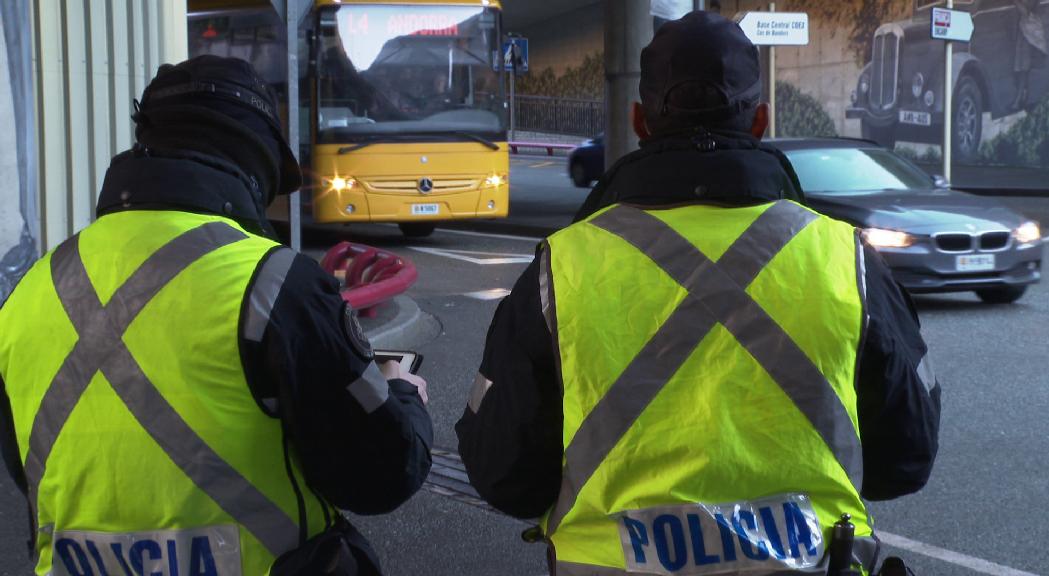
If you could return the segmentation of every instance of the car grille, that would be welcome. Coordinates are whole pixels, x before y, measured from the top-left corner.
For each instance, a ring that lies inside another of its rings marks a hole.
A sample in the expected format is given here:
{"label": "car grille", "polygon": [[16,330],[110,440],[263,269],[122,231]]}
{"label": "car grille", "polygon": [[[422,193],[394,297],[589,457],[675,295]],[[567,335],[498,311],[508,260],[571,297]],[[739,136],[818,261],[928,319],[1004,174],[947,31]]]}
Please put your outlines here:
{"label": "car grille", "polygon": [[935,236],[935,242],[938,249],[944,252],[967,252],[977,249],[981,251],[993,251],[1002,250],[1008,247],[1011,235],[1006,231],[996,231],[979,234],[955,233],[940,234]]}
{"label": "car grille", "polygon": [[896,99],[898,80],[898,69],[900,37],[893,30],[887,30],[878,33],[874,38],[871,68],[870,103],[875,109],[886,110],[891,109],[896,103]]}
{"label": "car grille", "polygon": [[999,250],[1005,248],[1008,244],[1010,237],[1010,232],[990,232],[988,233],[984,233],[980,238],[980,249],[989,251],[992,250]]}
{"label": "car grille", "polygon": [[971,235],[967,234],[942,234],[935,237],[937,249],[946,252],[964,252],[972,250],[973,246],[973,239]]}
{"label": "car grille", "polygon": [[[397,179],[395,180],[364,180],[363,183],[367,191],[379,193],[408,194],[416,194],[420,193],[418,180]],[[467,178],[455,179],[432,179],[433,189],[427,194],[436,195],[474,190],[479,187],[480,179],[471,179]]]}

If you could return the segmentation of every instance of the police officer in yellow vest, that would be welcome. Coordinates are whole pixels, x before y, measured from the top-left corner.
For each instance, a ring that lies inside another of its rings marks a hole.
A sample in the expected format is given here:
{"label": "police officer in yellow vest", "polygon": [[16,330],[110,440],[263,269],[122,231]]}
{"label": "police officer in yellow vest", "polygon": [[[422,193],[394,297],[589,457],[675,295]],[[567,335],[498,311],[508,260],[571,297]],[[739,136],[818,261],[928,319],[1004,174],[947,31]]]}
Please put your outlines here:
{"label": "police officer in yellow vest", "polygon": [[768,105],[761,104],[758,53],[737,25],[715,14],[696,12],[664,25],[641,55],[641,103],[634,108],[641,149],[618,162],[600,181],[573,225],[549,237],[494,316],[478,378],[457,428],[460,451],[474,487],[493,506],[520,518],[538,518],[556,576],[635,574],[765,574],[826,573],[833,525],[849,513],[856,541],[844,562],[866,573],[874,569],[879,545],[864,499],[888,499],[918,490],[927,482],[937,448],[940,390],[931,371],[913,308],[875,252],[863,244],[854,227],[806,209],[798,181],[785,157],[760,142],[768,120]]}
{"label": "police officer in yellow vest", "polygon": [[[27,274],[0,310],[0,444],[7,467],[29,500],[36,574],[62,576],[153,574],[167,576],[293,574],[379,574],[378,563],[366,540],[343,520],[339,508],[372,515],[395,509],[418,489],[429,471],[432,430],[425,403],[425,381],[376,365],[356,318],[340,299],[337,283],[313,261],[274,242],[263,211],[276,195],[295,191],[302,183],[298,166],[281,134],[272,93],[245,61],[206,56],[160,69],[135,113],[137,145],[111,162],[98,203],[97,221],[43,257]],[[333,572],[310,565],[316,561],[339,566]]]}

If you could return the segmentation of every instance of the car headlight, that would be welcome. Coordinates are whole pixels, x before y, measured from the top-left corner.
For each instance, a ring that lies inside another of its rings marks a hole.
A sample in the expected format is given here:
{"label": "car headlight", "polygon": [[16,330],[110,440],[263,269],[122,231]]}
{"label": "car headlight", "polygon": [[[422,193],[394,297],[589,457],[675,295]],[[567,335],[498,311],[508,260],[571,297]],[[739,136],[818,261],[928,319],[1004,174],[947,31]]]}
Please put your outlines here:
{"label": "car headlight", "polygon": [[1013,231],[1013,236],[1019,244],[1031,244],[1041,240],[1041,232],[1038,223],[1033,221],[1027,221]]}
{"label": "car headlight", "polygon": [[924,95],[924,104],[928,107],[932,107],[935,102],[935,96],[932,90],[927,90]]}
{"label": "car headlight", "polygon": [[916,100],[922,96],[922,92],[924,88],[924,76],[919,72],[914,75],[912,82],[912,94]]}
{"label": "car headlight", "polygon": [[903,248],[912,245],[914,241],[914,237],[904,232],[892,230],[876,228],[868,228],[863,231],[863,235],[866,241],[872,246],[876,248]]}
{"label": "car headlight", "polygon": [[331,190],[338,192],[356,187],[357,181],[352,178],[347,178],[339,176],[336,176],[328,181]]}

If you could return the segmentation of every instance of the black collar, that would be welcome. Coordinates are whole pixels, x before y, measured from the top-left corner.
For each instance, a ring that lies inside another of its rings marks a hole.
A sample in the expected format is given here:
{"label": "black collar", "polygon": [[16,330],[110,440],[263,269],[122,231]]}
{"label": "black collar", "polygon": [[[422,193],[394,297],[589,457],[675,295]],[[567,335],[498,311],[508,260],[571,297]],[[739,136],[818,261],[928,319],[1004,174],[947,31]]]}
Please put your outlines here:
{"label": "black collar", "polygon": [[642,148],[622,158],[601,178],[577,214],[576,221],[584,219],[598,210],[615,203],[628,203],[645,206],[679,205],[685,203],[705,203],[733,206],[755,205],[782,199],[789,199],[804,202],[800,184],[792,167],[782,152],[748,135],[694,130],[689,132],[642,141]]}
{"label": "black collar", "polygon": [[247,176],[235,166],[218,158],[189,151],[147,149],[138,145],[133,149],[114,157],[107,172],[97,206],[97,216],[128,210],[175,210],[219,215],[233,219],[252,232],[273,237],[272,229],[265,217],[265,205],[258,182]]}

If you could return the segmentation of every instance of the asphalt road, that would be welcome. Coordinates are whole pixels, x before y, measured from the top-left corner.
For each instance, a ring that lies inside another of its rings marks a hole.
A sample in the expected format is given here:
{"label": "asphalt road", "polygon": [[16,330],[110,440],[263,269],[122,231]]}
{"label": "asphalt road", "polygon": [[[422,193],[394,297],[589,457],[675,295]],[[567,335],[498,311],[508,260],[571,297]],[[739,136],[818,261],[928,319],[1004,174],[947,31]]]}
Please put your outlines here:
{"label": "asphalt road", "polygon": [[[988,574],[1012,576],[1049,575],[1049,531],[1042,516],[1049,502],[1049,418],[1049,362],[1045,344],[1049,330],[1049,285],[1038,285],[1015,305],[985,306],[969,294],[918,298],[917,303],[933,361],[945,390],[940,455],[930,483],[921,493],[892,502],[872,504],[877,527],[893,553],[905,557],[919,576],[966,576]],[[456,443],[453,427],[461,413],[480,360],[485,334],[499,297],[509,290],[533,253],[536,238],[512,238],[441,229],[428,239],[406,241],[394,227],[377,225],[338,230],[340,235],[401,253],[415,261],[421,277],[409,294],[431,320],[411,346],[426,355],[421,374],[429,380],[437,447],[454,455]],[[500,515],[436,481],[456,473],[444,468],[429,485],[399,510],[387,516],[353,519],[379,550],[389,575],[467,575],[536,576],[546,573],[544,547],[522,543],[518,535],[529,524]],[[535,158],[515,158],[512,175],[514,187],[510,221],[497,229],[507,232],[555,228],[566,225],[587,191],[572,187],[563,172],[563,161]],[[0,473],[0,575],[29,574],[24,545],[26,534],[25,504],[5,474]]]}

